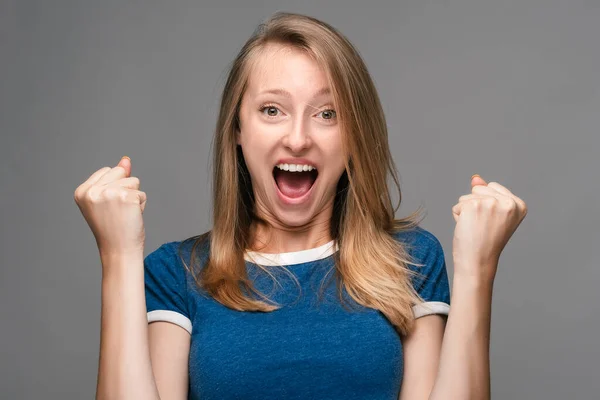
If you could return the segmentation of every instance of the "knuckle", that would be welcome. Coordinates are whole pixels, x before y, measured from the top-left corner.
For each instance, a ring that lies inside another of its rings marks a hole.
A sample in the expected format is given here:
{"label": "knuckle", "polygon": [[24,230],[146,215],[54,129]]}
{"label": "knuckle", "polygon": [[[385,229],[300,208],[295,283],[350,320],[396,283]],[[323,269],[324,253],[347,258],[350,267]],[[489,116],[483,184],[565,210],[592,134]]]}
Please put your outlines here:
{"label": "knuckle", "polygon": [[111,186],[108,186],[103,192],[103,197],[107,199],[108,200],[112,200],[119,199],[121,195],[119,189],[115,187]]}
{"label": "knuckle", "polygon": [[521,208],[525,210],[527,209],[527,207],[526,202],[521,199],[517,199],[519,200],[516,200]]}
{"label": "knuckle", "polygon": [[499,204],[498,200],[494,197],[487,197],[484,199],[482,199],[482,205],[487,208],[490,209],[494,209],[498,208]]}
{"label": "knuckle", "polygon": [[515,208],[516,206],[516,202],[511,198],[506,196],[502,196],[502,197],[499,201],[502,205],[503,207],[508,208]]}
{"label": "knuckle", "polygon": [[92,187],[86,192],[84,197],[86,201],[87,202],[91,204],[95,204],[100,202],[100,194],[97,187]]}
{"label": "knuckle", "polygon": [[503,203],[503,209],[506,210],[507,213],[512,214],[517,210],[517,205],[515,201],[511,199],[506,199]]}

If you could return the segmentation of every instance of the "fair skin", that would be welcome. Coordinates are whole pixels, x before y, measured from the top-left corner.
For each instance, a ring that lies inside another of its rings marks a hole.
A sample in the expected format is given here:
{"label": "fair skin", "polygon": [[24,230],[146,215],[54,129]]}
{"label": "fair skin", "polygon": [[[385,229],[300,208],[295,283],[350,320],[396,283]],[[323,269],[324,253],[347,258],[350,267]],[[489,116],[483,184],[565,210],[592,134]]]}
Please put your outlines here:
{"label": "fair skin", "polygon": [[[340,147],[340,134],[335,121],[324,121],[324,111],[332,109],[331,98],[320,90],[326,87],[324,77],[317,65],[301,52],[270,48],[269,62],[256,64],[240,111],[241,131],[238,137],[251,175],[259,212],[273,227],[271,232],[257,231],[257,243],[264,252],[289,252],[315,247],[330,241],[328,226],[336,183],[343,171]],[[139,179],[131,176],[131,160],[124,157],[116,167],[99,169],[75,191],[75,200],[96,237],[102,264],[102,327],[96,399],[123,399],[136,398],[170,400],[187,399],[190,334],[180,326],[166,322],[147,323],[144,296],[143,263],[144,228],[141,217],[146,203],[146,194],[139,190]],[[525,203],[500,184],[473,177],[471,181],[471,193],[461,197],[452,210],[456,224],[453,242],[454,275],[450,316],[430,315],[417,319],[414,330],[403,339],[405,373],[399,399],[489,399],[489,343],[492,288],[501,251],[528,211]],[[275,162],[284,157],[304,157],[318,165],[319,176],[307,201],[287,207],[274,192],[272,170]],[[260,93],[273,88],[284,89],[290,96]],[[277,110],[259,112],[258,107],[267,102],[275,104]]]}
{"label": "fair skin", "polygon": [[[331,217],[336,186],[344,170],[344,162],[341,149],[341,133],[325,74],[316,62],[299,50],[275,44],[266,46],[258,57],[250,75],[248,87],[243,97],[240,109],[240,131],[237,136],[251,177],[258,214],[269,222],[270,230],[258,229],[254,247],[265,253],[279,253],[296,251],[317,247],[330,241],[329,224]],[[299,204],[289,205],[278,196],[273,174],[274,165],[282,158],[301,158],[309,160],[317,166],[318,177],[312,188],[310,197]]]}

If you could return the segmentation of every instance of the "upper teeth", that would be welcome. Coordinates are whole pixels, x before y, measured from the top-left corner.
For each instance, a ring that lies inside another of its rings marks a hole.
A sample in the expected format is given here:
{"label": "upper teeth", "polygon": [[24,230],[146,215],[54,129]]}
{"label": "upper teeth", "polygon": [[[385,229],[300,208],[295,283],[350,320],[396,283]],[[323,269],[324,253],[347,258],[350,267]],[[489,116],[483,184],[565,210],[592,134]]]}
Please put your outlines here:
{"label": "upper teeth", "polygon": [[308,165],[292,164],[279,164],[275,166],[281,170],[293,172],[311,171],[316,168],[312,166]]}

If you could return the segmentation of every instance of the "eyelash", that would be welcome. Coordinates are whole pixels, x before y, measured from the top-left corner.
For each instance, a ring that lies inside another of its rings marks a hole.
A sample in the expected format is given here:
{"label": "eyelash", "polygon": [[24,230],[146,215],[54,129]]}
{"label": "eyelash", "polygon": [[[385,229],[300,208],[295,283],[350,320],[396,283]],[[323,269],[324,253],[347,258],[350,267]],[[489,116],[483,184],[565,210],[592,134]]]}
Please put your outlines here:
{"label": "eyelash", "polygon": [[[259,109],[259,111],[263,114],[266,109],[273,108],[277,109],[280,113],[281,112],[278,107],[272,104],[263,104]],[[324,118],[322,118],[326,121],[329,121],[334,119],[337,115],[337,113],[335,110],[331,109],[326,109],[320,112],[331,111],[334,113],[334,117],[328,119]],[[276,116],[265,115],[269,118],[275,118]]]}

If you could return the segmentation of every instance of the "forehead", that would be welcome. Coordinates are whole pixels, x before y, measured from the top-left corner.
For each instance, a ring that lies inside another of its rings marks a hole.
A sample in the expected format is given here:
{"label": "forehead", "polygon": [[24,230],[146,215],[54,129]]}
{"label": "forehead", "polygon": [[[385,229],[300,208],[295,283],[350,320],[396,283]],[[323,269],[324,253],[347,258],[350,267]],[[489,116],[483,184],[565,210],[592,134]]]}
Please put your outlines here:
{"label": "forehead", "polygon": [[282,89],[300,95],[327,87],[328,83],[325,71],[306,51],[287,45],[271,43],[265,45],[256,55],[251,64],[247,91],[255,94],[272,89]]}

